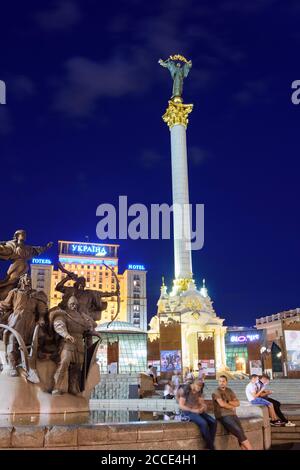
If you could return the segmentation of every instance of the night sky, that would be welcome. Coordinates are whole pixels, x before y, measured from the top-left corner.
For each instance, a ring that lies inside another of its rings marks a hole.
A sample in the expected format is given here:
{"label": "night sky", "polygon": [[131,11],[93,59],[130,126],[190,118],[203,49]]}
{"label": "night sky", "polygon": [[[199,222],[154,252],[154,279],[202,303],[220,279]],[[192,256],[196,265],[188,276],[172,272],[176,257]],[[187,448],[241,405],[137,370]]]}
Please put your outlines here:
{"label": "night sky", "polygon": [[[164,0],[149,2],[134,0],[103,2],[94,0],[30,1],[12,1],[1,4],[0,57],[0,77],[7,85],[7,105],[0,105],[0,176],[1,209],[0,240],[11,239],[15,229],[24,228],[28,231],[28,243],[39,244],[60,239],[82,241],[87,237],[96,243],[96,208],[101,203],[117,203],[119,195],[127,195],[129,203],[171,203],[171,171],[169,130],[161,119],[170,96],[172,83],[168,72],[157,64],[157,60],[179,52],[193,60],[193,69],[185,82],[184,100],[195,104],[188,129],[188,147],[191,203],[205,203],[205,244],[203,250],[193,253],[193,268],[197,285],[204,276],[217,313],[228,325],[253,325],[257,317],[300,306],[299,295],[300,262],[299,181],[299,137],[300,107],[291,103],[291,83],[299,78],[300,2],[263,0],[241,1]],[[173,275],[173,241],[120,240],[120,270],[130,263],[144,263],[148,271],[148,318],[155,312],[162,274],[170,286]],[[54,247],[49,255],[55,261],[58,250]],[[1,275],[5,273],[5,263],[1,261]]]}

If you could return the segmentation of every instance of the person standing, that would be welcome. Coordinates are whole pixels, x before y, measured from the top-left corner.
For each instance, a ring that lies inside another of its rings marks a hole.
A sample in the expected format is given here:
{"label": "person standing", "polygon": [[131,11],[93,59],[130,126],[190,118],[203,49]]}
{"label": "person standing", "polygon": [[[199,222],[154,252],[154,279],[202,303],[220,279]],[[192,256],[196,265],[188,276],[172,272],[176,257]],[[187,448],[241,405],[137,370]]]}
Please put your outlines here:
{"label": "person standing", "polygon": [[287,419],[285,415],[282,413],[281,408],[281,403],[278,401],[270,397],[270,396],[273,392],[268,388],[270,382],[270,378],[267,374],[263,374],[260,378],[258,384],[260,396],[264,398],[269,402],[272,403],[276,414],[280,420],[283,425],[287,427],[295,427],[296,425]]}
{"label": "person standing", "polygon": [[194,381],[195,379],[195,377],[193,373],[193,369],[192,368],[188,368],[185,375],[184,380],[185,383],[190,383]]}
{"label": "person standing", "polygon": [[174,390],[174,395],[176,395],[178,389],[180,384],[180,376],[178,371],[175,371],[175,373],[172,377],[172,379],[171,379]]}
{"label": "person standing", "polygon": [[228,386],[227,377],[221,374],[218,381],[218,387],[212,395],[215,416],[217,420],[221,422],[225,429],[236,437],[242,450],[253,450],[251,445],[245,434],[240,421],[236,414],[236,408],[241,405],[235,394]]}
{"label": "person standing", "polygon": [[271,426],[280,426],[281,424],[280,420],[276,416],[274,409],[273,404],[268,401],[260,396],[259,386],[258,381],[259,383],[259,376],[253,373],[250,377],[250,381],[246,387],[245,392],[248,400],[251,404],[256,405],[263,406],[267,406],[269,414]]}
{"label": "person standing", "polygon": [[196,381],[183,388],[180,388],[178,392],[179,406],[183,413],[183,417],[194,423],[198,426],[205,441],[207,449],[214,450],[214,442],[217,423],[215,419],[206,413],[207,407],[202,397],[198,396],[201,391],[201,383]]}
{"label": "person standing", "polygon": [[204,382],[202,383],[204,383],[206,375],[206,369],[203,367],[201,362],[199,362],[198,365],[198,379],[202,381]]}

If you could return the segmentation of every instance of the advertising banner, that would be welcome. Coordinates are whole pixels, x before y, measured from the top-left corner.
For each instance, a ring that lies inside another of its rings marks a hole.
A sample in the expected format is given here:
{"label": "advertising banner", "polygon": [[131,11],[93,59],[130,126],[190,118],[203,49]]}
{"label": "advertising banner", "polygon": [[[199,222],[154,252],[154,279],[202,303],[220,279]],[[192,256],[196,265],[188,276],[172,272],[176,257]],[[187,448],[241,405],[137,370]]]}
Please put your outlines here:
{"label": "advertising banner", "polygon": [[250,374],[262,375],[263,371],[262,366],[262,361],[260,360],[253,360],[249,361]]}
{"label": "advertising banner", "polygon": [[182,366],[181,365],[181,351],[179,350],[169,350],[167,351],[161,351],[161,372],[177,371],[181,371]]}
{"label": "advertising banner", "polygon": [[201,364],[203,369],[204,369],[206,377],[207,376],[215,376],[216,374],[215,364],[215,360],[213,359],[209,360],[201,360]]}

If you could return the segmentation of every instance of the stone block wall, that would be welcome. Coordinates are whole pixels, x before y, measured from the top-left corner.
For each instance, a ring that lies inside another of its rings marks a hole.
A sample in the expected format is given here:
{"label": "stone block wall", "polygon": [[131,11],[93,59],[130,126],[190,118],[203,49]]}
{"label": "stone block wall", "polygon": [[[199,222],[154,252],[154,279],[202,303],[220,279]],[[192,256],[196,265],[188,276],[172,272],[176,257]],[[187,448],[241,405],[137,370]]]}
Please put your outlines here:
{"label": "stone block wall", "polygon": [[[106,424],[95,426],[91,425],[47,426],[16,426],[0,428],[0,449],[41,449],[110,450],[200,450],[205,448],[204,442],[198,428],[195,424],[186,422],[174,422],[166,423],[158,422],[156,423],[143,423],[107,425]],[[241,418],[243,426],[247,436],[255,449],[260,450],[265,449],[265,442],[262,418]],[[222,425],[218,423],[216,439],[216,448],[221,450],[238,450],[239,446],[237,440],[226,432]]]}

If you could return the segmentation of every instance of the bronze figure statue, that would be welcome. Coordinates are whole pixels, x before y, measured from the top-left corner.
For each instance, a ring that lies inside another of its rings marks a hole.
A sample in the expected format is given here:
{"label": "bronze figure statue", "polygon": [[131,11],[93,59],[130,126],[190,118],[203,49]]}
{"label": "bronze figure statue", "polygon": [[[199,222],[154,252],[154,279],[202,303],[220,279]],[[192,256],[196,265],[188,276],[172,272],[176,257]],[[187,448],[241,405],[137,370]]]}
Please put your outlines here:
{"label": "bronze figure statue", "polygon": [[53,243],[49,242],[44,246],[30,246],[25,244],[26,238],[26,234],[25,230],[17,230],[12,240],[0,242],[0,259],[12,261],[7,272],[6,278],[0,282],[0,300],[5,299],[10,290],[14,289],[18,284],[19,280],[23,274],[27,273],[29,269],[28,261],[32,258],[39,255],[52,247]]}
{"label": "bronze figure statue", "polygon": [[179,55],[170,56],[166,61],[159,59],[158,63],[163,67],[168,68],[169,71],[173,80],[173,84],[172,95],[171,99],[175,100],[182,101],[183,85],[184,80],[188,75],[192,66],[192,62],[187,60],[184,56]]}
{"label": "bronze figure statue", "polygon": [[75,296],[71,295],[68,300],[66,310],[57,309],[50,312],[50,323],[55,331],[60,337],[60,361],[54,377],[55,384],[52,393],[54,395],[60,395],[68,392],[74,395],[78,395],[82,391],[80,386],[83,364],[84,366],[85,348],[84,337],[87,335],[100,336],[94,329],[97,324],[88,316],[84,313],[79,311],[79,302]]}
{"label": "bronze figure statue", "polygon": [[[62,293],[63,297],[61,302],[58,306],[60,309],[65,310],[67,306],[70,297],[75,296],[79,304],[79,311],[89,316],[96,321],[100,321],[102,312],[107,308],[107,302],[102,300],[103,298],[117,296],[119,306],[119,285],[117,284],[116,290],[111,292],[102,292],[90,289],[86,289],[86,280],[84,277],[80,277],[73,273],[66,270],[59,262],[58,266],[61,271],[68,275],[56,285],[56,290]],[[74,281],[74,286],[69,286],[64,285],[70,280]]]}
{"label": "bronze figure statue", "polygon": [[[47,295],[42,291],[34,290],[28,273],[29,267],[28,263],[31,258],[40,254],[52,246],[52,242],[42,247],[25,245],[26,235],[25,230],[17,230],[12,240],[0,243],[0,259],[12,261],[5,280],[0,282],[0,341],[3,337],[4,353],[2,357],[3,369],[0,373],[0,379],[7,383],[7,375],[14,391],[13,397],[5,396],[4,409],[21,409],[20,400],[20,384],[38,388],[32,389],[26,388],[29,396],[40,397],[32,407],[32,402],[28,402],[29,411],[47,403],[48,409],[55,410],[65,409],[64,403],[70,403],[70,409],[74,409],[74,404],[78,403],[85,410],[88,406],[88,401],[91,390],[99,381],[99,367],[96,360],[97,350],[101,335],[95,329],[103,311],[108,307],[105,298],[116,296],[118,305],[117,312],[112,321],[116,318],[120,309],[120,285],[116,273],[108,266],[115,278],[115,289],[110,292],[102,292],[86,288],[86,279],[68,271],[59,262],[59,269],[65,273],[66,277],[56,285],[56,290],[63,294],[61,302],[49,311]],[[57,398],[57,395],[67,395],[63,398]],[[66,285],[69,281],[73,281],[71,285]],[[98,341],[92,339],[98,336]]]}
{"label": "bronze figure statue", "polygon": [[[2,319],[0,323],[6,323],[4,319],[7,319],[7,325],[19,334],[22,338],[26,347],[30,347],[32,342],[34,330],[37,323],[41,326],[44,326],[47,312],[47,297],[45,293],[41,291],[37,291],[32,288],[31,280],[28,274],[23,274],[19,281],[18,287],[10,291],[5,300],[0,301],[0,311]],[[5,346],[8,364],[9,364],[11,376],[18,376],[17,367],[20,361],[20,352],[16,338],[9,330],[5,330],[3,337]]]}

